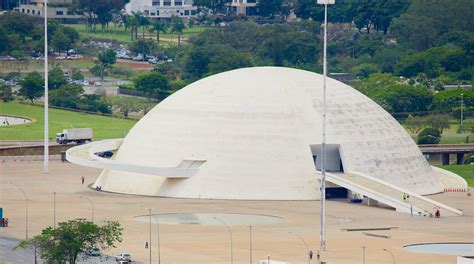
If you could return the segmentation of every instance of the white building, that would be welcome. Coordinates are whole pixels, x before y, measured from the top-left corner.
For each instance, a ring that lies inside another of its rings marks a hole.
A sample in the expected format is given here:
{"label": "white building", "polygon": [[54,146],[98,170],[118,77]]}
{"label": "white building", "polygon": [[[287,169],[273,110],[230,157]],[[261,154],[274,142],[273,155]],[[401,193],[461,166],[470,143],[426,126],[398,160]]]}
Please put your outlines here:
{"label": "white building", "polygon": [[[311,200],[320,198],[319,183],[322,107],[321,99],[323,76],[303,70],[273,67],[256,67],[230,71],[205,78],[189,85],[170,96],[155,107],[135,125],[124,139],[93,143],[71,149],[67,153],[69,160],[75,163],[105,169],[94,185],[107,191],[132,194],[188,198],[288,200]],[[429,165],[417,146],[401,125],[381,107],[356,90],[338,81],[327,78],[327,171],[334,174],[357,174],[423,195],[442,192],[445,187],[436,174],[442,173]],[[111,161],[93,155],[106,150],[117,150]],[[395,200],[401,201],[401,195],[396,194]],[[465,186],[465,181],[461,180],[460,185]]]}
{"label": "white building", "polygon": [[172,16],[176,16],[185,18],[194,17],[197,15],[197,7],[193,6],[193,0],[131,0],[125,7],[126,12],[130,14],[138,12],[142,12],[146,16],[152,18],[171,18]]}
{"label": "white building", "polygon": [[[68,10],[68,6],[72,3],[72,0],[48,0],[48,18],[60,19],[75,18],[80,18],[80,16],[74,14]],[[15,11],[23,13],[29,15],[33,16],[44,17],[44,4],[45,0],[28,0],[21,3],[19,8],[15,8]]]}

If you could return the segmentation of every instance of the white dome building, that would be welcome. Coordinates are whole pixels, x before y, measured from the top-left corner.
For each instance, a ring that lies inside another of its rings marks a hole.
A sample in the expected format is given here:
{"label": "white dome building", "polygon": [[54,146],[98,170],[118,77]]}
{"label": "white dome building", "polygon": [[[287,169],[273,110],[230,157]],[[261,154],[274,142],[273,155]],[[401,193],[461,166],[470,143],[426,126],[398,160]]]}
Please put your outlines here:
{"label": "white dome building", "polygon": [[[111,167],[118,170],[105,169],[94,185],[106,191],[131,194],[171,197],[223,199],[306,200],[319,199],[319,173],[315,169],[315,159],[319,168],[321,136],[321,105],[323,75],[301,70],[273,67],[256,67],[235,70],[208,77],[187,86],[161,102],[134,126],[123,141],[110,162],[147,167],[151,173],[147,174],[120,170],[119,166]],[[415,143],[398,122],[372,100],[350,87],[338,81],[327,78],[327,117],[328,171],[351,173],[362,173],[419,194],[429,194],[441,192],[443,187]],[[153,170],[152,166],[164,168],[200,167],[182,178],[166,177],[173,174],[173,169],[160,176],[160,169]]]}

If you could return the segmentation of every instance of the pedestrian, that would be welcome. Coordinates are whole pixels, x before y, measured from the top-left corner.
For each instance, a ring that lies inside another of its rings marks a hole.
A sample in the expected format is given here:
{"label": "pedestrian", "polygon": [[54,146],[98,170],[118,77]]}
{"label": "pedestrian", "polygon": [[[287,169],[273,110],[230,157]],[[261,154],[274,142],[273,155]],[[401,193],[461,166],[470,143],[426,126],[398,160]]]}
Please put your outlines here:
{"label": "pedestrian", "polygon": [[8,218],[5,218],[4,221],[4,227],[8,227]]}
{"label": "pedestrian", "polygon": [[81,183],[84,184],[85,178],[84,176],[81,176]]}
{"label": "pedestrian", "polygon": [[309,254],[309,259],[312,260],[313,256],[313,252],[311,249],[308,254]]}
{"label": "pedestrian", "polygon": [[146,239],[145,244],[145,249],[148,249],[148,241]]}
{"label": "pedestrian", "polygon": [[318,249],[317,254],[317,263],[320,263],[320,252]]}
{"label": "pedestrian", "polygon": [[438,218],[440,218],[440,212],[438,208],[435,213],[435,217]]}

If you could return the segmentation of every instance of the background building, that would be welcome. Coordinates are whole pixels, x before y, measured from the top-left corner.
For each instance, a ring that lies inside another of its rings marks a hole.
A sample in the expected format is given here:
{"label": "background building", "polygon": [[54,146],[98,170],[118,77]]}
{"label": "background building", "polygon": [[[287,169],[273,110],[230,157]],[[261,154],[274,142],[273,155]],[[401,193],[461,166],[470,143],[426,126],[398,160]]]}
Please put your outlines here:
{"label": "background building", "polygon": [[184,18],[189,17],[193,17],[197,15],[197,7],[193,6],[193,0],[131,0],[125,7],[126,12],[130,14],[138,12],[142,12],[146,16],[152,18],[170,18],[173,16],[183,17]]}
{"label": "background building", "polygon": [[[80,16],[74,14],[68,10],[68,6],[72,3],[72,0],[48,0],[48,18],[58,19],[75,18],[80,18]],[[19,8],[14,9],[19,12],[33,16],[44,17],[44,0],[28,0],[21,3]]]}

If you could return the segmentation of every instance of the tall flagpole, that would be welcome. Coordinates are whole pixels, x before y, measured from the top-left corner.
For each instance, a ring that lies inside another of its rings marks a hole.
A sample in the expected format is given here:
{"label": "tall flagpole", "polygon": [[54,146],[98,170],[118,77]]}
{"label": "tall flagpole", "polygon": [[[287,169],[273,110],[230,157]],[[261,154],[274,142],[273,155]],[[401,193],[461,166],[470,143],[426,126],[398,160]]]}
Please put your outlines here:
{"label": "tall flagpole", "polygon": [[49,168],[49,127],[49,123],[48,106],[49,102],[48,95],[48,27],[47,0],[45,0],[44,5],[44,76],[44,133],[44,172],[48,174]]}
{"label": "tall flagpole", "polygon": [[326,247],[326,210],[325,206],[326,194],[326,187],[325,183],[326,173],[326,166],[325,162],[326,158],[326,114],[327,110],[326,99],[326,88],[327,66],[327,4],[334,4],[335,0],[317,0],[318,4],[324,4],[324,36],[323,59],[323,78],[322,111],[322,133],[321,156],[321,184],[320,188],[321,192],[321,201],[320,208],[321,206],[320,219],[321,228],[320,231],[320,251],[325,251]]}

